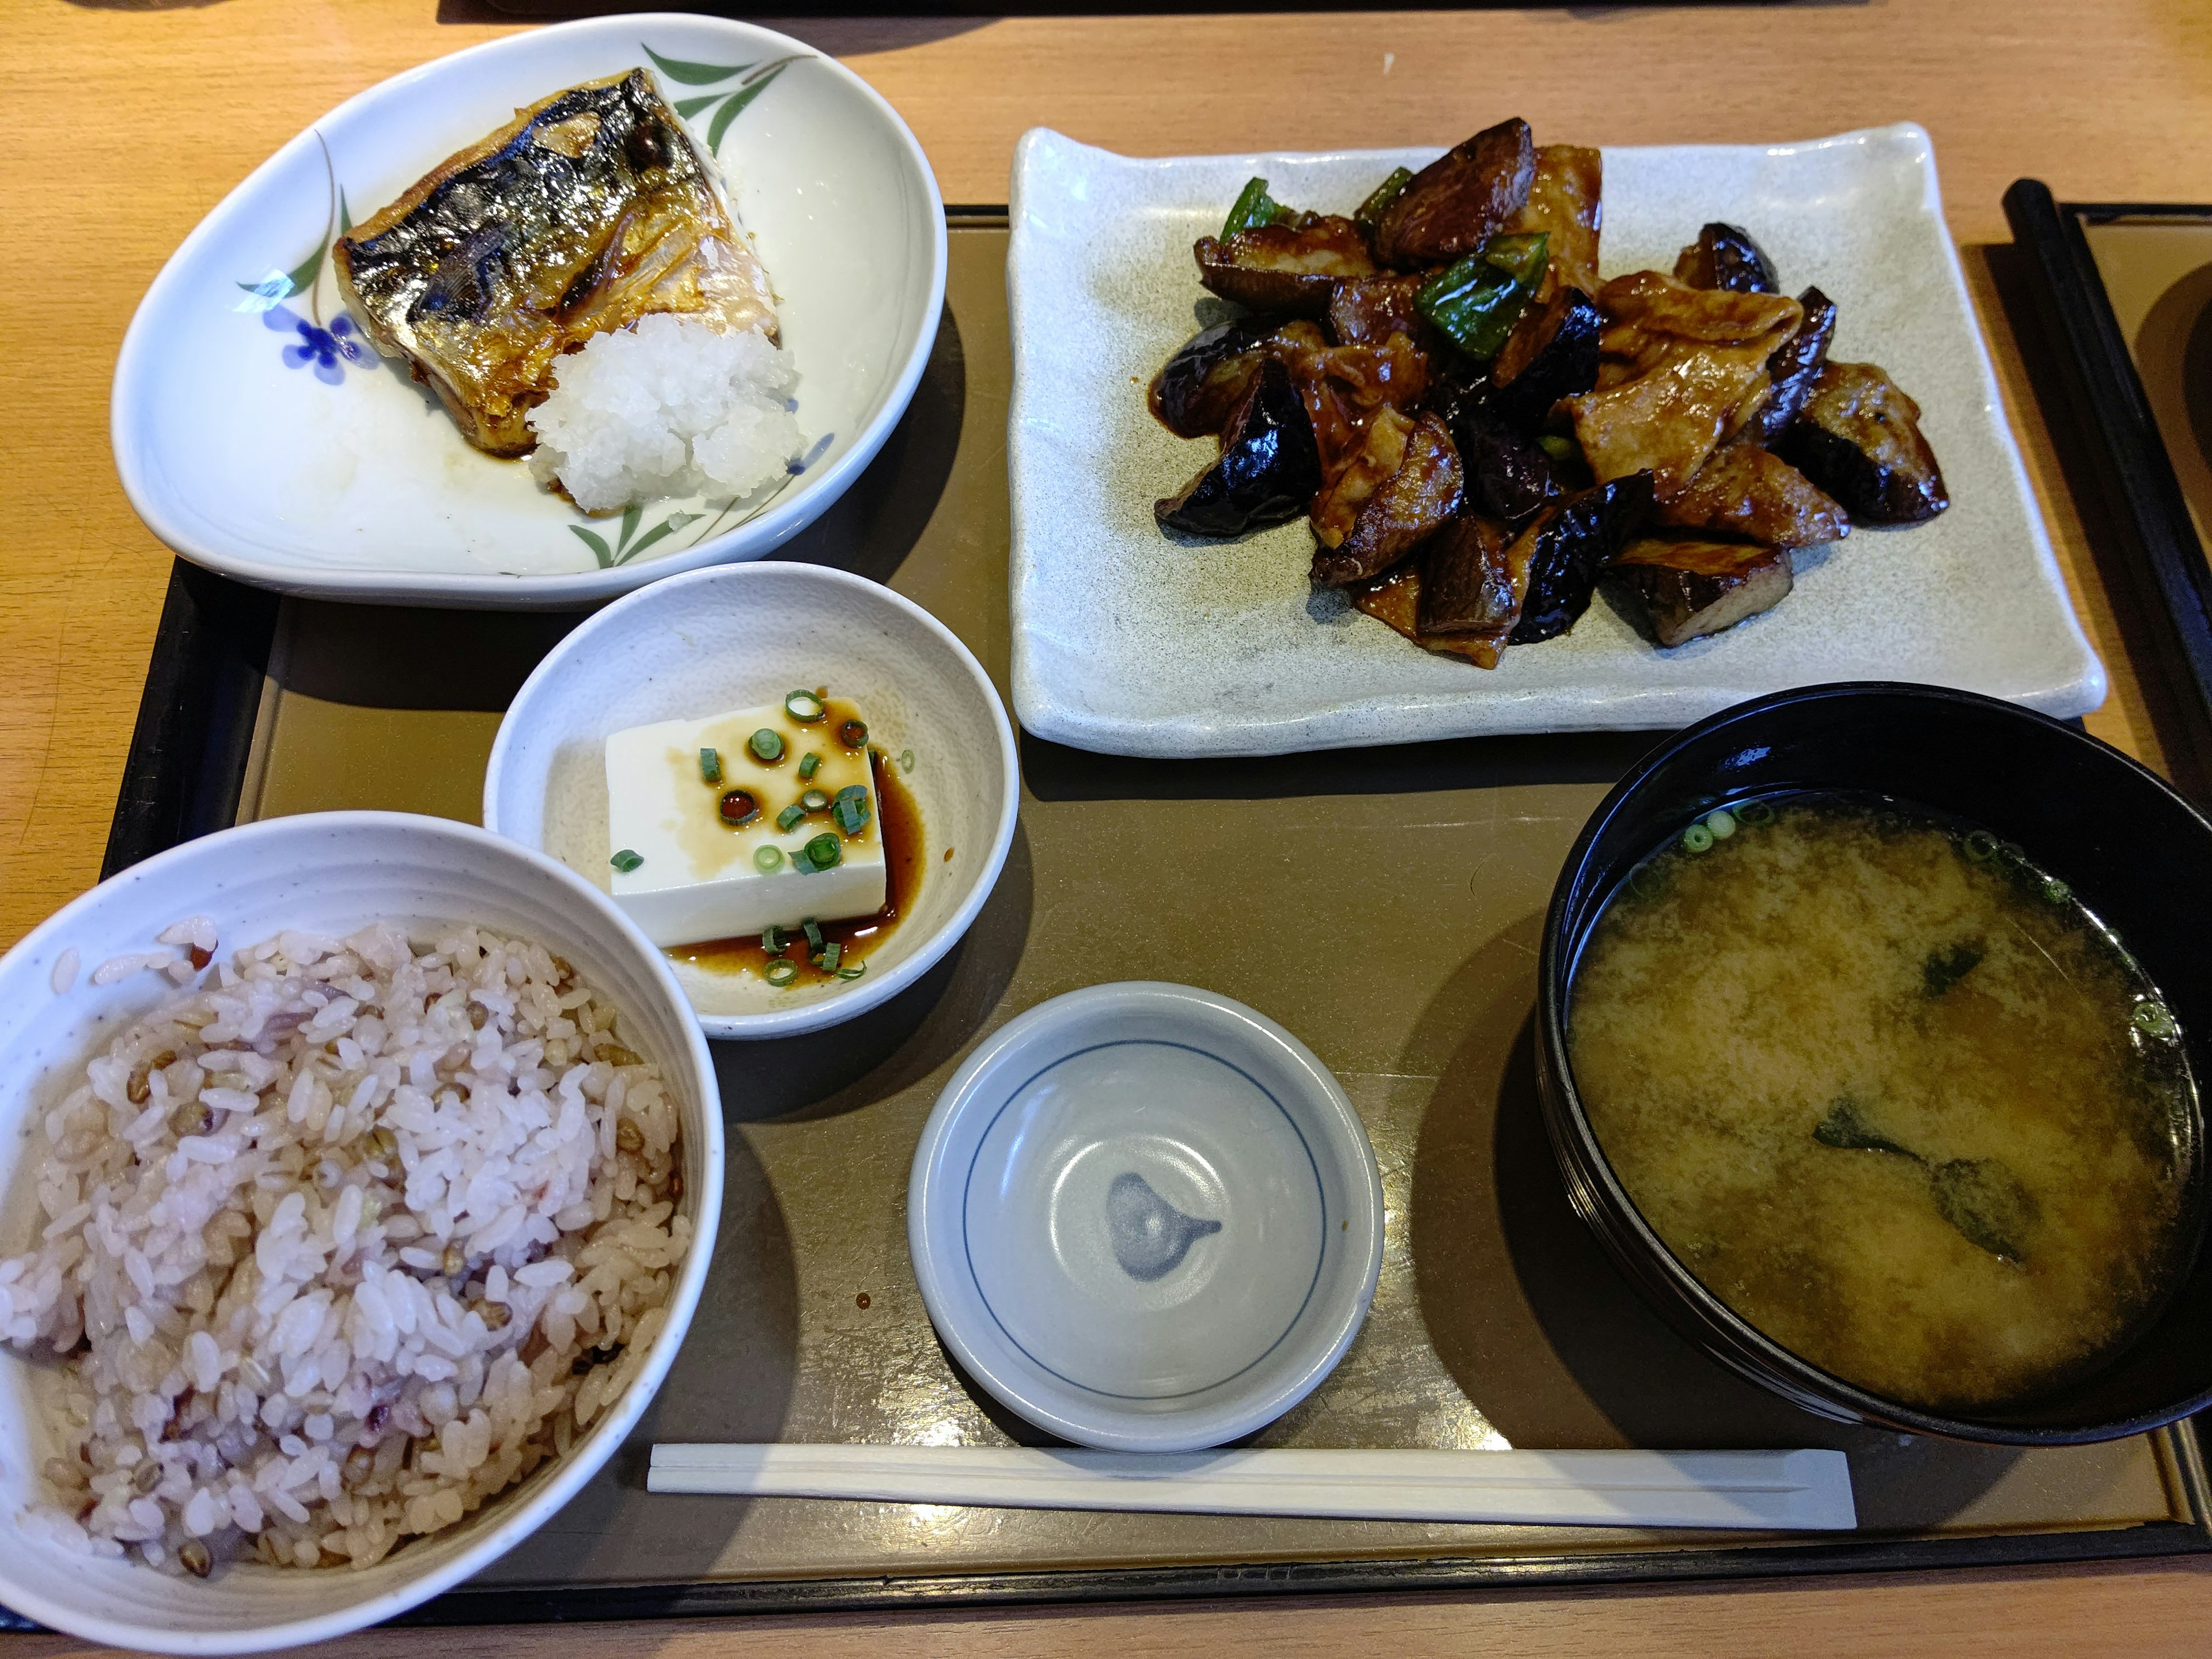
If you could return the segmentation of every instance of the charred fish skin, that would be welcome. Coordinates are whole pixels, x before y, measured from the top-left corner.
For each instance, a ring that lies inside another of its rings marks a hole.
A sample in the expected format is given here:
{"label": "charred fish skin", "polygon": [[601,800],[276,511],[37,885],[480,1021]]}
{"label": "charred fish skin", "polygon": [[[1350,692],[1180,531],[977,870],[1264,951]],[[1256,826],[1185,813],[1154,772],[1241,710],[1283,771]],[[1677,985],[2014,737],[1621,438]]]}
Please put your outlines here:
{"label": "charred fish skin", "polygon": [[403,359],[435,391],[471,443],[494,455],[522,455],[534,446],[526,413],[550,391],[556,359],[590,337],[655,312],[697,313],[726,331],[755,329],[776,338],[774,295],[766,274],[724,205],[709,167],[641,68],[563,90],[519,112],[507,125],[444,161],[391,204],[337,241],[332,254],[343,294],[380,352]]}

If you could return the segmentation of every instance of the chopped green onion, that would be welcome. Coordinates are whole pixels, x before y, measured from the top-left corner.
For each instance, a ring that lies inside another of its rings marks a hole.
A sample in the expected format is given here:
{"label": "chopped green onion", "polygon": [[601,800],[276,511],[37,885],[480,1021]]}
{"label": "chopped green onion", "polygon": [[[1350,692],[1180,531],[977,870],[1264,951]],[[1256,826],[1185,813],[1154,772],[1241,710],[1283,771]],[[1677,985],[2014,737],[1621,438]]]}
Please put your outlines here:
{"label": "chopped green onion", "polygon": [[2151,1037],[2164,1040],[2178,1035],[2178,1025],[2168,1009],[2161,1003],[2153,1000],[2146,1000],[2136,1005],[2130,1019],[2136,1029]]}
{"label": "chopped green onion", "polygon": [[782,757],[785,749],[784,741],[781,735],[770,728],[760,728],[750,736],[748,745],[752,753],[763,763],[774,763]]}
{"label": "chopped green onion", "polygon": [[2043,895],[2047,901],[2055,904],[2064,903],[2072,897],[2070,885],[2055,878],[2045,878],[2042,888]]}
{"label": "chopped green onion", "polygon": [[1775,816],[1772,807],[1765,802],[1754,799],[1741,803],[1735,809],[1735,816],[1741,823],[1755,827],[1763,826],[1772,822]]}
{"label": "chopped green onion", "polygon": [[780,848],[772,843],[768,843],[757,848],[753,856],[757,868],[764,872],[774,872],[781,867],[784,861],[784,854]]}
{"label": "chopped green onion", "polygon": [[842,787],[837,793],[837,799],[841,800],[850,799],[865,799],[867,793],[866,785],[852,784]]}
{"label": "chopped green onion", "polygon": [[738,827],[759,817],[761,808],[756,797],[749,791],[733,788],[725,793],[718,801],[718,814],[724,823]]}
{"label": "chopped green onion", "polygon": [[815,869],[824,870],[833,867],[842,860],[842,845],[836,835],[825,833],[811,839],[803,850]]}
{"label": "chopped green onion", "polygon": [[629,848],[617,851],[611,857],[610,862],[616,870],[623,873],[629,873],[641,866],[644,860],[641,855]]}
{"label": "chopped green onion", "polygon": [[1269,197],[1267,179],[1256,177],[1250,179],[1241,191],[1224,222],[1220,235],[1224,241],[1243,231],[1289,222],[1296,216]]}
{"label": "chopped green onion", "polygon": [[825,712],[824,703],[816,694],[805,690],[796,690],[787,694],[784,701],[785,710],[796,722],[809,723],[822,719]]}
{"label": "chopped green onion", "polygon": [[833,815],[840,828],[848,836],[858,836],[869,822],[869,809],[864,791],[857,793],[842,793],[835,804]]}
{"label": "chopped green onion", "polygon": [[800,803],[793,803],[779,812],[775,821],[780,831],[788,833],[805,817],[805,808]]}
{"label": "chopped green onion", "polygon": [[811,812],[821,811],[829,805],[830,798],[825,792],[818,788],[809,788],[801,796],[800,804],[806,811]]}
{"label": "chopped green onion", "polygon": [[1540,435],[1536,441],[1539,447],[1554,462],[1569,463],[1583,459],[1579,447],[1573,439],[1561,434],[1547,434]]}
{"label": "chopped green onion", "polygon": [[1694,823],[1683,832],[1681,839],[1682,844],[1686,850],[1693,854],[1702,854],[1711,849],[1716,842],[1713,832],[1702,823]]}
{"label": "chopped green onion", "polygon": [[1668,885],[1665,877],[1650,863],[1638,866],[1627,878],[1627,887],[1638,897],[1648,900],[1656,899],[1663,894]]}
{"label": "chopped green onion", "polygon": [[842,958],[842,944],[838,942],[830,942],[815,959],[817,966],[827,974],[837,972]]}
{"label": "chopped green onion", "polygon": [[838,734],[840,742],[849,749],[859,749],[866,743],[869,730],[864,722],[857,719],[848,719],[839,726]]}
{"label": "chopped green onion", "polygon": [[799,976],[799,966],[787,958],[780,957],[769,964],[765,971],[765,976],[769,985],[780,988],[789,987]]}
{"label": "chopped green onion", "polygon": [[772,956],[779,954],[785,949],[782,931],[779,926],[771,923],[763,932],[761,937],[761,943],[763,950]]}
{"label": "chopped green onion", "polygon": [[798,769],[799,775],[802,780],[811,780],[821,764],[822,757],[817,752],[809,751],[802,757]]}
{"label": "chopped green onion", "polygon": [[702,781],[710,785],[721,782],[721,768],[718,750],[710,747],[702,747],[699,751],[699,766]]}
{"label": "chopped green onion", "polygon": [[1737,822],[1734,815],[1725,809],[1717,809],[1707,816],[1703,822],[1716,839],[1726,839],[1735,832]]}
{"label": "chopped green onion", "polygon": [[1355,222],[1364,228],[1372,230],[1383,215],[1414,176],[1410,169],[1401,167],[1393,170],[1361,204],[1353,215]]}
{"label": "chopped green onion", "polygon": [[1416,296],[1416,309],[1469,357],[1483,362],[1496,356],[1534,291],[1534,279],[1521,274],[1531,267],[1541,274],[1547,234],[1534,232],[1526,236],[1493,237],[1480,252],[1467,255],[1423,284]]}
{"label": "chopped green onion", "polygon": [[1999,848],[1999,842],[1994,835],[1985,830],[1978,830],[1968,833],[1964,842],[1964,851],[1969,860],[1975,862],[1986,862],[1996,855]]}
{"label": "chopped green onion", "polygon": [[802,927],[806,937],[811,952],[819,953],[824,947],[825,940],[817,921],[813,918],[806,918],[802,922]]}
{"label": "chopped green onion", "polygon": [[915,767],[915,751],[909,748],[902,751],[899,759],[899,765],[903,772],[911,773]]}
{"label": "chopped green onion", "polygon": [[837,971],[837,976],[842,980],[853,980],[860,977],[866,970],[866,962],[860,962],[847,967],[841,967]]}

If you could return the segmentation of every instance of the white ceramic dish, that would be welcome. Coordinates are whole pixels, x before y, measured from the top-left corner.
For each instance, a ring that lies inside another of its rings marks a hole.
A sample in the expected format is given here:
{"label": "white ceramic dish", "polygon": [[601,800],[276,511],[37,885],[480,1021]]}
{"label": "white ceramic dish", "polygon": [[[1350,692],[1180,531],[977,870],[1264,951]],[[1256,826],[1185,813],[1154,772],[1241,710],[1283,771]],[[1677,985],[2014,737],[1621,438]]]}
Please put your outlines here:
{"label": "white ceramic dish", "polygon": [[550,854],[603,890],[611,884],[604,743],[608,733],[642,724],[778,702],[793,687],[823,685],[860,707],[872,744],[893,759],[924,820],[923,870],[915,908],[868,956],[862,977],[830,987],[772,988],[763,979],[675,962],[676,975],[711,1038],[780,1036],[833,1025],[882,1003],[921,976],[967,932],[995,884],[1012,841],[1020,793],[1012,727],[989,678],[959,639],[923,609],[877,582],[827,568],[779,562],[703,571],[657,584],[610,607],[572,633],[544,659],[513,701],[496,737],[486,774],[483,817],[487,828]]}
{"label": "white ceramic dish", "polygon": [[[93,1642],[177,1654],[244,1653],[325,1639],[392,1617],[477,1572],[531,1533],[568,1500],[622,1443],[659,1385],[690,1322],[709,1264],[720,1206],[723,1155],[721,1106],[709,1054],[662,958],[604,897],[555,863],[468,825],[398,813],[349,812],[297,816],[249,824],[186,843],[125,871],[63,908],[0,959],[0,1192],[9,1194],[0,1255],[28,1248],[38,1217],[25,1160],[42,1144],[30,1126],[112,1028],[174,994],[167,977],[147,971],[95,987],[89,975],[109,957],[155,950],[155,934],[180,918],[203,913],[216,921],[224,951],[295,927],[343,934],[378,918],[434,922],[465,919],[546,944],[617,1001],[665,1077],[683,1116],[684,1210],[696,1240],[671,1291],[667,1322],[637,1378],[573,1449],[452,1528],[409,1543],[363,1571],[228,1566],[204,1581],[169,1577],[145,1565],[76,1553],[19,1530],[17,1516],[40,1495],[37,1472],[52,1449],[36,1403],[46,1383],[43,1367],[0,1349],[0,1603],[28,1618]],[[55,992],[56,964],[72,951],[80,963],[70,989]]]}
{"label": "white ceramic dish", "polygon": [[[601,599],[678,570],[760,555],[787,540],[833,502],[866,465],[907,406],[939,327],[947,258],[942,204],[927,160],[896,112],[830,55],[750,24],[693,15],[644,14],[526,31],[418,67],[348,100],[287,144],[211,211],[162,269],[135,316],[118,362],[112,404],[112,447],[126,495],[155,533],[184,556],[248,582],[307,595],[454,605],[548,605]],[[345,323],[326,251],[343,220],[364,220],[443,159],[556,90],[657,61],[660,88],[688,117],[702,152],[714,137],[732,199],[780,294],[782,331],[799,371],[797,418],[809,444],[793,477],[734,504],[693,499],[653,502],[628,519],[590,520],[533,482],[525,466],[477,453],[434,402]]]}
{"label": "white ceramic dish", "polygon": [[[1231,543],[1180,545],[1157,530],[1152,507],[1199,469],[1207,447],[1176,439],[1148,414],[1141,386],[1218,305],[1198,286],[1190,244],[1217,227],[1247,177],[1267,176],[1279,201],[1346,212],[1395,165],[1423,166],[1436,150],[1129,160],[1039,129],[1020,140],[1013,168],[1009,275],[1015,370],[1009,426],[1015,710],[1027,730],[1087,749],[1163,757],[1258,753],[1510,732],[1680,726],[1752,696],[1821,680],[1903,679],[1977,690],[2066,717],[2102,702],[2106,676],[2075,617],[2011,434],[1941,209],[1932,148],[1923,130],[1904,124],[1793,145],[1606,149],[1602,270],[1671,268],[1678,248],[1715,218],[1745,225],[1763,242],[1790,292],[1816,283],[1838,304],[1835,356],[1886,365],[1920,404],[1954,505],[1936,521],[1904,532],[1864,532],[1801,561],[1796,591],[1777,609],[1725,634],[1662,652],[1601,598],[1566,638],[1507,651],[1495,672],[1426,653],[1307,581],[1312,532],[1301,520]],[[1572,141],[1571,131],[1539,130],[1539,141]]]}
{"label": "white ceramic dish", "polygon": [[1206,991],[1158,982],[1093,986],[1042,1003],[999,1030],[960,1066],[939,1098],[916,1152],[908,1194],[908,1243],[919,1285],[939,1334],[974,1378],[1012,1411],[1067,1440],[1113,1450],[1176,1452],[1216,1445],[1257,1430],[1304,1397],[1335,1365],[1363,1322],[1377,1281],[1383,1243],[1383,1204],[1373,1154],[1350,1101],[1328,1070],[1286,1030],[1249,1009]]}

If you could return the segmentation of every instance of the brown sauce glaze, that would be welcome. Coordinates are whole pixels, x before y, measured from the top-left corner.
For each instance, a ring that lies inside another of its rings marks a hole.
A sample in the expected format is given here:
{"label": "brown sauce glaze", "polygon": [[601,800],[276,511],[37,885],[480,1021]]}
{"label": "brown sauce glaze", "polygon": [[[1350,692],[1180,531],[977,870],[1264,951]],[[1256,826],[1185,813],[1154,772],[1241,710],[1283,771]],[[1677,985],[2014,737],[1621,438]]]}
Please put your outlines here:
{"label": "brown sauce glaze", "polygon": [[[817,923],[824,939],[842,945],[841,969],[859,965],[912,908],[921,883],[926,855],[925,830],[920,808],[901,779],[897,769],[880,750],[870,750],[870,763],[886,867],[886,902],[882,909],[870,915]],[[764,975],[772,957],[755,934],[667,948],[667,956],[711,972]],[[836,979],[813,965],[805,933],[795,933],[780,959],[791,961],[799,971],[790,989]]]}

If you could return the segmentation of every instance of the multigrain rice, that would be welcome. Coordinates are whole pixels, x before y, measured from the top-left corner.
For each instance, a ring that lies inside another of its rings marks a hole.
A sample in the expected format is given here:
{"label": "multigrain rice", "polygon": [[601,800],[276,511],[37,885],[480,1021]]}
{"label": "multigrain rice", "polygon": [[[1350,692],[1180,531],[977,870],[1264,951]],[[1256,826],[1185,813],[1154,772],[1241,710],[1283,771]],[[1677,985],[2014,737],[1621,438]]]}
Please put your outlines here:
{"label": "multigrain rice", "polygon": [[[420,951],[400,930],[378,924],[342,940],[290,931],[241,951],[115,1037],[43,1121],[42,1236],[30,1254],[0,1260],[0,1338],[58,1361],[63,1454],[46,1465],[52,1500],[24,1514],[27,1526],[94,1551],[204,1575],[227,1558],[305,1566],[374,1564],[406,1538],[449,1526],[572,1444],[629,1382],[657,1333],[690,1229],[680,1214],[678,1116],[657,1072],[617,1035],[616,1008],[544,948],[459,926]],[[161,935],[202,963],[213,960],[213,927],[195,917]]]}

